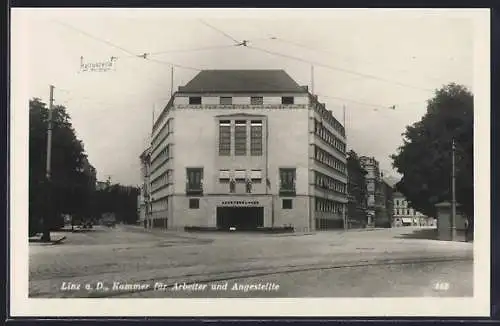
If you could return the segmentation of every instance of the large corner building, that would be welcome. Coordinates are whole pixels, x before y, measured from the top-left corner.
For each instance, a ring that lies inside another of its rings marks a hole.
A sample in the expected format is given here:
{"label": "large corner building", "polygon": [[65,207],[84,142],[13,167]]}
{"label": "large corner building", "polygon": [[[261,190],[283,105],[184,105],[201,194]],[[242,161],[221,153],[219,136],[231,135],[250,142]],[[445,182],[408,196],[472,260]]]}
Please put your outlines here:
{"label": "large corner building", "polygon": [[347,202],[346,185],[347,181],[345,129],[317,98],[309,93],[307,87],[300,86],[283,70],[208,70],[201,72],[174,94],[154,124],[151,147],[141,158],[149,157],[148,176],[150,211],[144,218],[154,220],[143,224],[182,230],[186,226],[250,229],[261,227],[293,226],[297,231],[342,228]]}

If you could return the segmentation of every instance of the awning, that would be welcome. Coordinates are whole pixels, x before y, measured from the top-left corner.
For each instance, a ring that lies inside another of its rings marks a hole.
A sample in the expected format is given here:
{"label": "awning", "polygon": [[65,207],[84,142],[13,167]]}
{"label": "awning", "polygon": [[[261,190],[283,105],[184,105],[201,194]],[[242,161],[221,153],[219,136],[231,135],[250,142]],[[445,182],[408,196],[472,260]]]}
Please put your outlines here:
{"label": "awning", "polygon": [[230,177],[230,171],[228,170],[220,170],[219,173],[219,178],[222,179],[229,179]]}
{"label": "awning", "polygon": [[244,170],[236,170],[235,173],[235,179],[245,179],[246,177],[246,171]]}
{"label": "awning", "polygon": [[262,179],[262,171],[260,170],[252,170],[251,173],[251,179]]}

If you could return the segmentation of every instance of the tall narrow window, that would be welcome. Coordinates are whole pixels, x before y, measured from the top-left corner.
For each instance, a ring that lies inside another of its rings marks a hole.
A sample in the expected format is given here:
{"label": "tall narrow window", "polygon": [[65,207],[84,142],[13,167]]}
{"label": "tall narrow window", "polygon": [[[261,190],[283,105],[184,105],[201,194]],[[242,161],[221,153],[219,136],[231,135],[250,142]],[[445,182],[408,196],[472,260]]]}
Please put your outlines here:
{"label": "tall narrow window", "polygon": [[296,176],[296,169],[294,168],[280,168],[279,173],[280,171],[280,193],[285,194],[295,194],[296,190],[295,188]]}
{"label": "tall narrow window", "polygon": [[252,120],[251,123],[251,147],[250,151],[252,156],[262,156],[263,150],[263,136],[263,128],[262,121],[254,120]]}
{"label": "tall narrow window", "polygon": [[224,156],[229,156],[231,151],[231,124],[229,120],[219,121],[219,155]]}
{"label": "tall narrow window", "polygon": [[187,178],[186,185],[186,193],[189,194],[202,194],[203,192],[203,168],[187,168],[186,171]]}
{"label": "tall narrow window", "polygon": [[235,126],[235,155],[238,156],[245,156],[247,152],[246,145],[247,138],[246,121],[242,120],[244,121],[236,121]]}

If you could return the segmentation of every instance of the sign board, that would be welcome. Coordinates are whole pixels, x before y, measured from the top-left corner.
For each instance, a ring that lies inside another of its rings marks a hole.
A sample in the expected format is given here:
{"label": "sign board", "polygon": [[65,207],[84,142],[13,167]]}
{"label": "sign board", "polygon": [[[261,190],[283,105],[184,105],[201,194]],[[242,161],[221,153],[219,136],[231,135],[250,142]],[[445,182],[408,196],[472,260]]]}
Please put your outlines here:
{"label": "sign board", "polygon": [[109,60],[105,61],[91,62],[84,63],[84,58],[85,57],[81,56],[80,67],[80,72],[107,72],[105,71],[115,70],[116,62],[117,58],[112,56]]}
{"label": "sign board", "polygon": [[222,201],[220,204],[220,206],[231,207],[237,206],[241,206],[245,207],[248,206],[259,206],[260,204],[260,202],[256,200],[231,200],[229,201]]}

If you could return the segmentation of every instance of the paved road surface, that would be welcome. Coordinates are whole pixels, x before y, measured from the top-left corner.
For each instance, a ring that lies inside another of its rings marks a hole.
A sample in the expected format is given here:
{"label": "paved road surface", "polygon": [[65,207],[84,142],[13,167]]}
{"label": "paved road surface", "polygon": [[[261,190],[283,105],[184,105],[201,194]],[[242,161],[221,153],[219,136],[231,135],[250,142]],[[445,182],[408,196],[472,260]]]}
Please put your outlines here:
{"label": "paved road surface", "polygon": [[[157,281],[170,285],[177,283],[207,282],[217,280],[261,280],[265,283],[280,281],[281,291],[279,296],[328,296],[335,292],[340,296],[372,296],[397,294],[408,283],[406,294],[423,293],[430,295],[442,295],[442,293],[429,290],[429,283],[452,271],[464,280],[460,286],[455,279],[445,282],[454,283],[447,295],[463,295],[469,293],[472,280],[472,245],[468,243],[447,242],[409,239],[402,238],[401,234],[413,232],[408,228],[400,228],[371,231],[352,232],[333,231],[309,235],[203,234],[146,232],[138,228],[118,227],[114,229],[100,229],[86,233],[67,233],[68,240],[62,245],[50,246],[30,245],[30,280],[29,291],[31,297],[73,297],[154,296],[163,295],[157,291],[139,291],[127,288],[112,289],[113,282],[153,286]],[[84,285],[95,287],[98,281],[111,289],[107,291],[86,290]],[[391,287],[381,282],[385,276],[397,285]],[[80,285],[80,289],[66,290],[71,284]],[[375,283],[376,287],[364,286]],[[410,263],[403,266],[400,261]],[[241,290],[239,296],[246,296]]]}
{"label": "paved road surface", "polygon": [[473,295],[472,273],[473,267],[472,261],[453,261],[425,263],[368,265],[356,267],[336,268],[313,270],[298,272],[273,274],[261,276],[206,283],[206,287],[202,288],[202,284],[198,284],[197,289],[181,284],[165,289],[158,285],[155,291],[153,282],[151,283],[152,291],[140,291],[133,294],[125,294],[116,297],[139,298],[174,298],[233,297],[244,298],[261,297],[265,298],[288,297],[420,297],[424,296],[439,297],[464,297]]}

